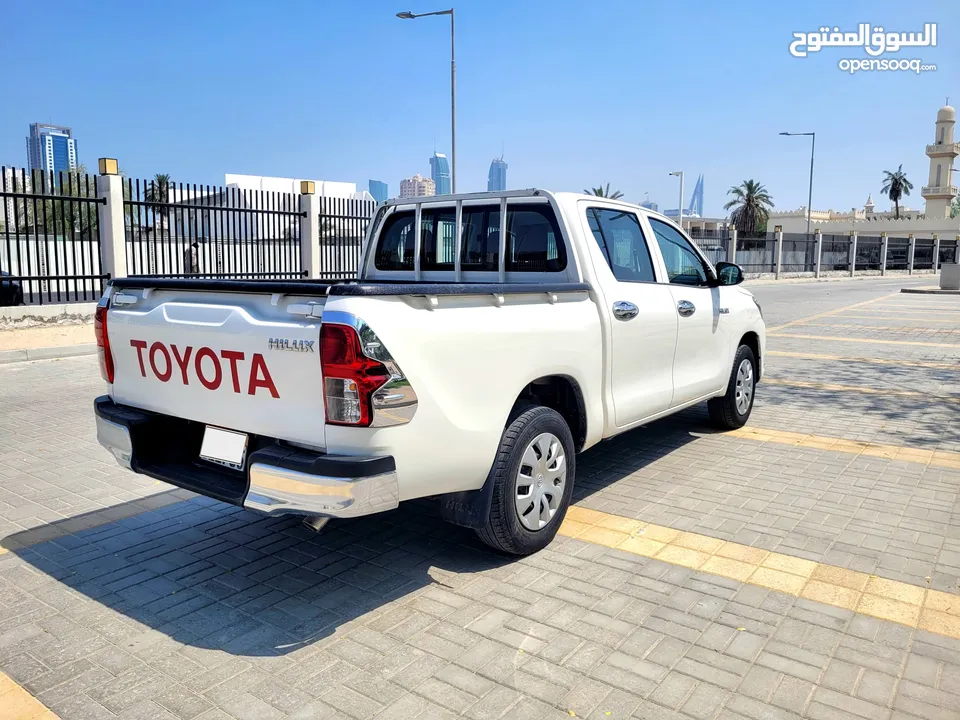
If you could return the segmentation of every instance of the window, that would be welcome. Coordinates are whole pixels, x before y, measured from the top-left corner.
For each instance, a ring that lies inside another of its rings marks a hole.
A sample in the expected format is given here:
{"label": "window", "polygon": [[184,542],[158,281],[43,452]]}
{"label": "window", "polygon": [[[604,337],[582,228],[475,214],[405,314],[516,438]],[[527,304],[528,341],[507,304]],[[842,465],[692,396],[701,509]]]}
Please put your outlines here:
{"label": "window", "polygon": [[588,222],[594,237],[602,251],[616,279],[623,282],[655,282],[656,278],[648,248],[638,219],[634,213],[602,208],[588,208],[587,213]]}
{"label": "window", "polygon": [[[545,205],[511,206],[507,214],[506,272],[560,272],[566,268],[565,248],[551,208]],[[499,272],[500,212],[499,205],[466,207],[462,209],[461,270]],[[430,208],[425,206],[421,212],[421,271],[454,271],[456,214],[453,208]],[[391,214],[380,233],[375,258],[375,267],[379,270],[414,270],[414,210]]]}
{"label": "window", "polygon": [[462,234],[461,269],[465,271],[488,271],[497,272],[499,268],[499,236],[500,218],[499,205],[495,206],[464,207],[462,211]]}
{"label": "window", "polygon": [[507,211],[507,243],[506,272],[559,272],[566,268],[566,258],[563,242],[551,208],[545,205],[535,206],[515,206]]}
{"label": "window", "polygon": [[653,218],[649,218],[665,263],[670,283],[696,286],[707,285],[708,279],[703,262],[683,235],[674,228],[668,224]]}
{"label": "window", "polygon": [[414,246],[415,242],[414,221],[414,211],[394,213],[388,217],[380,233],[375,258],[375,267],[379,270],[393,271],[414,270]]}
{"label": "window", "polygon": [[941,184],[941,165],[939,164],[937,165],[936,176],[936,182],[935,184],[938,188]]}

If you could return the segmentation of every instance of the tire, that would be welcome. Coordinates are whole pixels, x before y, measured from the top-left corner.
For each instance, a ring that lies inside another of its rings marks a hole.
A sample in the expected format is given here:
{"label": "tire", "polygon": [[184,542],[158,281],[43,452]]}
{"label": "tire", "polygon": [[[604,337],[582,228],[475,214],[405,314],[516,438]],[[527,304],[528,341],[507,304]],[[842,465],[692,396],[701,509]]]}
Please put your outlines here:
{"label": "tire", "polygon": [[[710,399],[708,403],[708,410],[712,424],[719,429],[726,430],[738,429],[746,423],[752,411],[755,395],[757,372],[756,358],[752,349],[745,345],[740,345],[735,356],[726,392],[723,396]],[[741,366],[745,363],[749,364],[749,381],[740,374]],[[749,382],[749,396],[744,404],[744,385]]]}
{"label": "tire", "polygon": [[[572,495],[575,472],[574,444],[570,429],[561,415],[551,408],[537,406],[525,410],[510,421],[505,429],[488,479],[494,483],[490,515],[485,527],[477,530],[480,540],[497,550],[514,555],[528,555],[543,549],[553,540],[564,517]],[[531,509],[521,517],[520,505],[526,504],[528,494]],[[558,486],[556,482],[561,467],[566,469]],[[548,454],[543,465],[538,462],[544,451]],[[556,443],[562,451],[562,460],[557,452]],[[530,484],[522,483],[525,477],[530,477]],[[540,522],[542,527],[534,528]]]}

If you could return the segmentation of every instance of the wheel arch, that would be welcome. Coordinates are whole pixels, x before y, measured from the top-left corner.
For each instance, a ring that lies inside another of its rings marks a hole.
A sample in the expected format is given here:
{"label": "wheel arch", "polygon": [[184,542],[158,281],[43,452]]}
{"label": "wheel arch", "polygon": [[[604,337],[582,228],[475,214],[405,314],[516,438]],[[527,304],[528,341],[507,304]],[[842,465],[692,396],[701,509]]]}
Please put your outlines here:
{"label": "wheel arch", "polygon": [[582,388],[575,378],[565,374],[552,374],[539,377],[531,381],[519,392],[509,413],[505,424],[509,424],[514,418],[530,406],[540,406],[549,407],[557,411],[567,422],[574,440],[575,452],[580,452],[585,444],[587,433],[587,412]]}

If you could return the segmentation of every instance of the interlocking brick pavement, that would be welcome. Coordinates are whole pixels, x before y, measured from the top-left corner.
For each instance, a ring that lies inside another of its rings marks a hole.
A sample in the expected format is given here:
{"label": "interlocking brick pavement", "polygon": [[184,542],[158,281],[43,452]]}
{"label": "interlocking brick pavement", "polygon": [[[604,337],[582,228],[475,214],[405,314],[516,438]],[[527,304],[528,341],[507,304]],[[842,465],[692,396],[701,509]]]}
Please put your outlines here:
{"label": "interlocking brick pavement", "polygon": [[[373,718],[447,717],[734,718],[960,718],[960,641],[591,543],[560,537],[544,552],[520,560],[492,554],[468,532],[438,521],[433,501],[414,502],[382,516],[332,523],[317,535],[290,519],[271,519],[180,492],[121,470],[96,444],[90,403],[102,387],[93,357],[0,366],[0,539],[11,551],[0,556],[0,668],[63,718]],[[960,574],[960,470],[709,434],[702,408],[603,443],[580,458],[576,498],[582,506],[954,593]],[[761,385],[751,425],[904,446],[958,450],[958,419],[935,396],[958,393],[958,376],[949,370],[770,357],[770,376],[871,387],[923,389],[932,401]],[[942,347],[794,341],[772,334],[768,347],[786,351],[958,362],[960,352]],[[841,302],[822,301],[803,313],[784,298],[813,296],[809,286],[756,288],[771,325],[876,296],[892,288],[864,281],[854,290],[830,290]],[[883,325],[870,309],[896,304],[886,299],[817,322]]]}

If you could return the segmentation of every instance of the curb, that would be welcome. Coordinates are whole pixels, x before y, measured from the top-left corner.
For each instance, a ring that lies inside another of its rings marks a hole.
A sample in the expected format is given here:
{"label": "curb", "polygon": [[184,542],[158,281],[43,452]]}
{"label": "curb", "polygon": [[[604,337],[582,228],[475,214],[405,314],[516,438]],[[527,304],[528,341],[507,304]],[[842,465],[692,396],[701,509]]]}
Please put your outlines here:
{"label": "curb", "polygon": [[902,288],[900,293],[917,294],[944,295],[960,295],[960,290],[949,290],[933,288],[929,289],[924,289],[920,288],[916,289],[910,288]]}
{"label": "curb", "polygon": [[68,346],[0,351],[0,365],[20,362],[90,355],[97,353],[97,345],[92,343]]}
{"label": "curb", "polygon": [[935,278],[938,276],[925,270],[910,276],[906,272],[888,271],[887,275],[859,275],[852,277],[848,275],[836,276],[822,276],[818,278],[809,276],[791,277],[784,277],[779,280],[767,277],[745,278],[743,285],[748,286],[773,285],[802,284],[845,282],[854,282],[872,280],[888,280],[924,279],[924,277]]}

